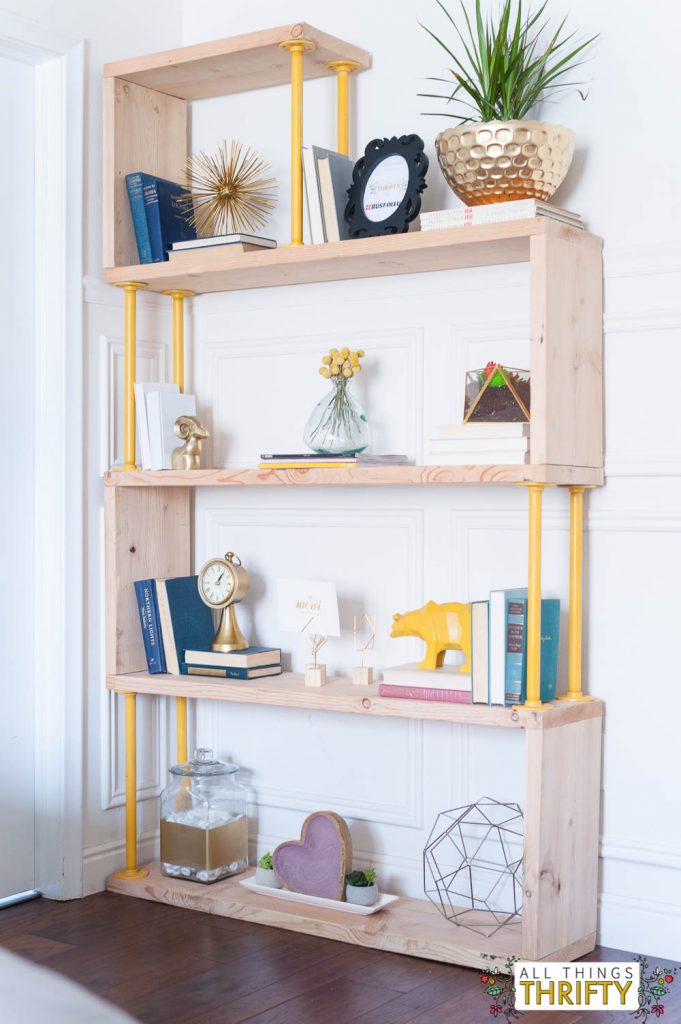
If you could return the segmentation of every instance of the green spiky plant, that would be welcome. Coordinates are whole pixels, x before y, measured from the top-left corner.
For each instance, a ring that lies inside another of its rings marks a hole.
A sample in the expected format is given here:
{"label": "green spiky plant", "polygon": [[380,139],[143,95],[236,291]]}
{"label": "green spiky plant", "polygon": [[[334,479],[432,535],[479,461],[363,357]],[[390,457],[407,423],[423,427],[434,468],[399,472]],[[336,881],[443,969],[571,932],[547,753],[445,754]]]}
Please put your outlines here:
{"label": "green spiky plant", "polygon": [[346,884],[357,887],[368,887],[374,884],[378,873],[372,868],[355,870],[346,875]]}
{"label": "green spiky plant", "polygon": [[[548,0],[533,11],[521,0],[504,0],[499,15],[483,17],[480,0],[475,0],[475,16],[471,20],[463,0],[459,0],[463,17],[458,25],[441,0],[435,0],[453,27],[463,48],[463,54],[459,58],[448,45],[425,25],[420,25],[443,48],[455,65],[449,69],[452,78],[430,77],[429,81],[443,82],[453,89],[444,94],[419,93],[422,97],[440,99],[460,105],[459,112],[445,112],[444,116],[453,117],[463,124],[473,121],[522,120],[543,97],[555,90],[578,86],[584,83],[566,81],[564,77],[585,63],[584,52],[598,36],[574,44],[575,33],[564,34],[565,17],[552,35],[547,33],[548,19],[542,19]],[[578,88],[582,100],[587,95]]]}
{"label": "green spiky plant", "polygon": [[267,852],[262,856],[258,862],[257,866],[262,869],[267,870],[274,870],[273,858],[271,852]]}

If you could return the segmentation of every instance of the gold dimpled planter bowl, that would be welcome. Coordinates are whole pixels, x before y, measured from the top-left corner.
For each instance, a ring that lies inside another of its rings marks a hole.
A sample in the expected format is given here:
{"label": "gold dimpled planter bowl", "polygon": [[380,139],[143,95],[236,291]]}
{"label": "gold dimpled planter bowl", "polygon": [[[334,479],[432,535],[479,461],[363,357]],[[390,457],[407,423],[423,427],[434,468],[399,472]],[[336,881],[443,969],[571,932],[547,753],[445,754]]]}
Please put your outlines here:
{"label": "gold dimpled planter bowl", "polygon": [[456,195],[468,206],[526,199],[548,200],[563,181],[571,164],[575,145],[574,133],[566,127],[538,121],[492,121],[463,125],[445,130],[437,136],[436,143],[438,159],[446,180]]}

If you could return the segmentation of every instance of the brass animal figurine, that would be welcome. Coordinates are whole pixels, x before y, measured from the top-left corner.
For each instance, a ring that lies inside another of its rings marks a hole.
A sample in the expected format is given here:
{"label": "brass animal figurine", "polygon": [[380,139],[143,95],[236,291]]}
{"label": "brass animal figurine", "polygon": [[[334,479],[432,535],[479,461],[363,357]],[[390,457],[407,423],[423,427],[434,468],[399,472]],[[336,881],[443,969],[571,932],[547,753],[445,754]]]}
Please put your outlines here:
{"label": "brass animal figurine", "polygon": [[432,670],[443,667],[446,650],[462,650],[465,660],[461,667],[461,672],[470,672],[471,644],[471,605],[453,602],[441,604],[431,601],[421,608],[402,614],[394,614],[391,637],[417,636],[426,642],[426,650],[424,660],[418,665],[421,670]]}
{"label": "brass animal figurine", "polygon": [[197,470],[201,468],[201,442],[210,435],[197,418],[193,416],[184,415],[177,418],[174,425],[174,430],[179,439],[183,439],[185,443],[172,451],[172,470]]}

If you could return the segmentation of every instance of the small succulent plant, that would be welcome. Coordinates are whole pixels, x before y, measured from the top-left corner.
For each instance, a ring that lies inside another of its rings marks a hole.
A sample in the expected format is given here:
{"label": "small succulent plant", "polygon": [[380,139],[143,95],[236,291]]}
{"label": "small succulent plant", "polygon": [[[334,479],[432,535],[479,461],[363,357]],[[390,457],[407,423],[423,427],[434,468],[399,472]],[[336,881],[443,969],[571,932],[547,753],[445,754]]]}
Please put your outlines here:
{"label": "small succulent plant", "polygon": [[346,884],[357,887],[369,887],[376,881],[377,873],[373,867],[361,870],[354,870],[346,875]]}
{"label": "small succulent plant", "polygon": [[262,856],[258,862],[257,866],[264,870],[274,870],[273,859],[271,852],[267,852]]}

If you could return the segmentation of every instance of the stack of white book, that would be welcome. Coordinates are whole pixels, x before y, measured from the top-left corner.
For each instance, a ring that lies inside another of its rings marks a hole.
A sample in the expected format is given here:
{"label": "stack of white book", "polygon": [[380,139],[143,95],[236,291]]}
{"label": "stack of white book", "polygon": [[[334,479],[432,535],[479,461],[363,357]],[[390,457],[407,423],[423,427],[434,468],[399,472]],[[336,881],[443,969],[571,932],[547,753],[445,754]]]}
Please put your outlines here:
{"label": "stack of white book", "polygon": [[516,201],[489,204],[473,207],[463,207],[420,213],[420,228],[424,231],[493,223],[498,223],[540,217],[545,217],[578,228],[584,228],[583,220],[580,215],[539,200],[528,199]]}
{"label": "stack of white book", "polygon": [[196,416],[196,397],[191,394],[180,394],[178,385],[158,382],[136,382],[135,387],[135,397],[138,450],[144,470],[172,469],[172,451],[182,445],[183,441],[175,434],[174,427],[176,419],[181,416]]}
{"label": "stack of white book", "polygon": [[529,462],[529,423],[476,423],[452,426],[443,426],[438,428],[438,436],[428,441],[427,463],[433,465],[522,465]]}

